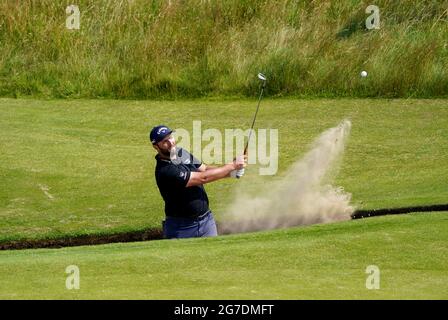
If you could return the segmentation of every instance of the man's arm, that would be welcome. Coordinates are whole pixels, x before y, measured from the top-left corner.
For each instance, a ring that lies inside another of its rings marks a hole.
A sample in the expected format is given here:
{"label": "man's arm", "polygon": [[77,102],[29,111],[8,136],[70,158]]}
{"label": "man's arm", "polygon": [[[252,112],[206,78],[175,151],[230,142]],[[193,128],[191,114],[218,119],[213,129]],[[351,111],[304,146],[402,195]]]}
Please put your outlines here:
{"label": "man's arm", "polygon": [[[191,172],[189,180],[186,185],[186,187],[189,187],[201,185],[215,181],[223,178],[230,177],[230,173],[235,170],[243,169],[246,166],[244,157],[243,159],[225,165],[220,167],[209,167],[203,164],[199,168],[199,172]],[[201,167],[203,171],[201,171]]]}
{"label": "man's arm", "polygon": [[202,163],[200,167],[198,169],[199,172],[205,172],[205,171],[217,168],[219,167],[207,165],[203,163]]}

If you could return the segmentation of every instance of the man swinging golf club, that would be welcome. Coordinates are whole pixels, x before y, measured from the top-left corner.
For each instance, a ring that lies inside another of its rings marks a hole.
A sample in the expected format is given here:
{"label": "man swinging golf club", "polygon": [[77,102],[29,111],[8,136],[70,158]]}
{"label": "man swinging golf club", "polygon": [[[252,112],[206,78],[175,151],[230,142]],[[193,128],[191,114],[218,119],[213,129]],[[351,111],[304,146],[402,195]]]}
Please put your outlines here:
{"label": "man swinging golf club", "polygon": [[241,177],[244,173],[244,169],[247,161],[245,156],[240,156],[232,162],[219,167],[206,166],[184,149],[176,147],[176,142],[172,134],[173,130],[162,124],[153,128],[150,133],[150,139],[155,151],[157,149],[155,174],[156,182],[165,204],[166,219],[162,222],[164,238],[176,238],[207,237],[217,236],[217,230],[215,221],[209,206],[208,198],[203,185],[227,177]]}
{"label": "man swinging golf club", "polygon": [[241,178],[244,174],[244,169],[247,164],[247,150],[266,83],[266,76],[259,72],[258,79],[262,81],[261,91],[256,111],[252,123],[249,136],[244,151],[244,155],[239,156],[231,163],[218,167],[213,167],[205,165],[185,150],[181,148],[176,148],[176,141],[172,135],[173,131],[166,126],[160,125],[153,128],[150,133],[150,137],[153,147],[157,150],[155,174],[157,185],[164,201],[166,218],[163,222],[163,232],[165,238],[183,238],[217,236],[216,224],[212,213],[209,208],[209,201],[203,185],[227,177]]}

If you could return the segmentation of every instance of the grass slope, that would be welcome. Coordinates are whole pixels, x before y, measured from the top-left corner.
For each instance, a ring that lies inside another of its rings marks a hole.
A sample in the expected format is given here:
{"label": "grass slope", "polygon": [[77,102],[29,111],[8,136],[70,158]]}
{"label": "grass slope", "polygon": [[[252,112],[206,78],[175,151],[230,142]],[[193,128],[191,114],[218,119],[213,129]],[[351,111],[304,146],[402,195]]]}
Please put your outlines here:
{"label": "grass slope", "polygon": [[[144,243],[133,243],[45,250],[4,251],[0,253],[0,299],[221,299],[448,299],[448,274],[446,266],[448,262],[448,216],[446,212],[382,217],[258,233],[224,236],[212,239],[164,240]],[[65,269],[68,265],[77,265],[80,270],[80,290],[67,290]],[[380,290],[367,290],[365,285],[367,277],[366,267],[374,264],[380,268]]]}
{"label": "grass slope", "polygon": [[[371,2],[363,0],[280,1],[240,0],[215,1],[193,0],[136,0],[130,1],[76,0],[80,13],[80,30],[66,29],[66,20],[72,20],[65,11],[70,2],[59,0],[2,0],[0,6],[0,96],[18,97],[23,96],[45,97],[124,98],[196,97],[233,95],[242,96],[254,96],[258,85],[255,75],[262,70],[270,80],[268,95],[379,97],[446,97],[448,93],[448,51],[446,35],[448,31],[448,10],[446,1],[378,0],[380,29],[368,30],[365,22],[371,14],[365,12]],[[365,80],[359,76],[361,70],[367,70],[370,74]]]}
{"label": "grass slope", "polygon": [[[0,99],[0,241],[24,238],[47,238],[96,233],[111,233],[159,226],[163,215],[163,204],[154,181],[154,152],[147,138],[149,128],[158,123],[165,123],[173,127],[192,130],[192,120],[202,120],[202,129],[248,128],[256,105],[255,101],[245,100],[214,101],[196,100],[179,102],[105,101],[47,101]],[[279,130],[279,177],[265,176],[262,180],[250,178],[259,171],[255,168],[248,168],[246,179],[221,181],[207,186],[212,208],[219,217],[233,197],[237,183],[249,187],[256,181],[265,184],[286,174],[286,169],[306,152],[309,144],[323,131],[338,124],[343,118],[350,118],[353,125],[351,135],[336,183],[353,194],[353,204],[366,209],[446,203],[448,174],[448,111],[445,100],[264,100],[257,121],[257,128],[275,128]]]}

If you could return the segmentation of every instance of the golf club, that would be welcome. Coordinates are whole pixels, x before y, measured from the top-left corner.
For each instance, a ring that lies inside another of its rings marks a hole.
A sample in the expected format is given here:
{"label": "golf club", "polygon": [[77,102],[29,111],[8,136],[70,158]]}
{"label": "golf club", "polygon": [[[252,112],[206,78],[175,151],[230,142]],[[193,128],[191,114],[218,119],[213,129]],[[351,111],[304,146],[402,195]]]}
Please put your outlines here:
{"label": "golf club", "polygon": [[258,112],[261,100],[263,95],[264,89],[266,85],[266,76],[262,73],[258,73],[258,77],[262,82],[261,91],[259,97],[257,108],[254,116],[249,134],[244,151],[244,155],[248,154],[247,153],[247,151],[250,140],[254,126]]}
{"label": "golf club", "polygon": [[[243,155],[247,155],[247,151],[252,133],[256,119],[258,112],[260,104],[266,84],[266,76],[262,73],[258,73],[257,77],[262,81],[261,90],[259,97],[257,106],[256,110],[249,133],[248,139],[245,146]],[[240,175],[239,177],[237,173],[237,178],[240,178]]]}

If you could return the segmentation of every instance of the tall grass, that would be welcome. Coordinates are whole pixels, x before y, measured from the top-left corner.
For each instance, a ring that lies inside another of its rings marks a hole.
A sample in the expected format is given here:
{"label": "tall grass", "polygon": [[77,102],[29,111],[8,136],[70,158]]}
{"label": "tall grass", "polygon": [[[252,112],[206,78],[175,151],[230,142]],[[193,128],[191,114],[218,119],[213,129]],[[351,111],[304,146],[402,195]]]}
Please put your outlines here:
{"label": "tall grass", "polygon": [[[269,95],[385,97],[448,97],[448,2],[430,0],[374,1],[380,7],[381,25],[380,30],[367,30],[365,26],[366,15],[365,10],[371,1],[221,0],[68,0],[2,0],[0,4],[0,96],[81,97],[138,98],[193,97],[222,95],[253,96],[257,88],[256,72],[263,71],[269,76]],[[78,5],[81,12],[81,29],[69,31],[65,26],[66,17],[65,8],[72,3]],[[358,76],[361,70],[369,71],[366,79]]]}

